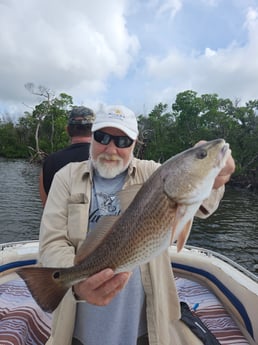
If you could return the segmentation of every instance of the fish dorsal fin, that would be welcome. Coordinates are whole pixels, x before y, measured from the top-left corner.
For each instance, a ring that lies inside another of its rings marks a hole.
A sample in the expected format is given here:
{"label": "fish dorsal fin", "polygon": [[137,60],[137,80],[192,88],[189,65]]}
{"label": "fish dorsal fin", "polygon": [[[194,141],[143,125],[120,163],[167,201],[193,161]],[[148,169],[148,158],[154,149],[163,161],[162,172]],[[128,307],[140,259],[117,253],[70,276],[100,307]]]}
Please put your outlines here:
{"label": "fish dorsal fin", "polygon": [[106,237],[111,231],[114,224],[119,218],[119,216],[103,216],[99,221],[96,226],[87,236],[85,240],[79,249],[76,255],[75,260],[75,264],[79,264],[80,263],[89,255],[104,241]]}
{"label": "fish dorsal fin", "polygon": [[117,193],[119,199],[121,211],[123,213],[128,207],[131,203],[142,186],[142,184],[137,184],[127,187],[126,189],[122,190]]}

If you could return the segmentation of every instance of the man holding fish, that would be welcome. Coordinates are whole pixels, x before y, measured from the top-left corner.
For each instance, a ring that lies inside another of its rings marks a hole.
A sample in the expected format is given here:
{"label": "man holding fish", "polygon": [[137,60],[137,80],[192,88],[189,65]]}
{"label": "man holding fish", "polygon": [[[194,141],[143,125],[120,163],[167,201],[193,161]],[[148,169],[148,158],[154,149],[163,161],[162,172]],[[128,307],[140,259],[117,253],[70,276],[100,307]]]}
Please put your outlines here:
{"label": "man holding fish", "polygon": [[196,146],[173,157],[162,165],[151,161],[138,160],[132,156],[138,134],[136,115],[129,109],[123,106],[110,106],[100,108],[92,127],[93,134],[89,161],[70,164],[59,171],[54,178],[42,218],[40,233],[40,261],[44,268],[21,269],[18,273],[25,280],[35,299],[44,310],[54,311],[52,333],[47,344],[62,345],[78,344],[89,345],[169,345],[202,344],[180,320],[180,308],[167,249],[171,242],[176,242],[180,251],[188,238],[194,215],[205,218],[216,210],[224,192],[224,184],[230,179],[235,167],[229,146],[222,138],[209,142],[201,142]]}

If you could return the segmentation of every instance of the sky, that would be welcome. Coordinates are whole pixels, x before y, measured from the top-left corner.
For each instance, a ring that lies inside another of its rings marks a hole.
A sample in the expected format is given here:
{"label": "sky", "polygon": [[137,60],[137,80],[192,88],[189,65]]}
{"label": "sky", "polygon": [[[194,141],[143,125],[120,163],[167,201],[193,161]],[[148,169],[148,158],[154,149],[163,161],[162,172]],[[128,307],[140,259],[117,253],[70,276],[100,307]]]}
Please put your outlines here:
{"label": "sky", "polygon": [[0,117],[7,115],[16,118],[33,109],[33,105],[41,103],[42,99],[34,95],[25,88],[25,83],[33,83],[35,87],[42,86],[51,91],[57,97],[62,91],[73,97],[74,105],[85,105],[97,110],[100,104],[122,104],[132,109],[137,114],[147,114],[160,102],[170,105],[174,102],[177,94],[187,90],[197,91],[198,95],[216,93],[220,97],[239,101],[243,105],[250,100],[258,99],[258,0],[82,0],[0,0]]}

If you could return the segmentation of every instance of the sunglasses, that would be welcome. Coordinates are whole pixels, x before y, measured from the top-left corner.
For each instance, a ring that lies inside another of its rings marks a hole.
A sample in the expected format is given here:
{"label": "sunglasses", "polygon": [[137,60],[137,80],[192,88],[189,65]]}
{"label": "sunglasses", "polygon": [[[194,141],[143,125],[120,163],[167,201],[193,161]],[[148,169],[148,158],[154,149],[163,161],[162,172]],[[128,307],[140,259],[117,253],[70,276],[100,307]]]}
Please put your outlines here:
{"label": "sunglasses", "polygon": [[104,132],[98,130],[93,133],[94,139],[94,140],[103,145],[108,145],[111,141],[112,139],[114,142],[116,147],[121,148],[126,148],[130,147],[133,143],[134,140],[127,136],[114,136]]}

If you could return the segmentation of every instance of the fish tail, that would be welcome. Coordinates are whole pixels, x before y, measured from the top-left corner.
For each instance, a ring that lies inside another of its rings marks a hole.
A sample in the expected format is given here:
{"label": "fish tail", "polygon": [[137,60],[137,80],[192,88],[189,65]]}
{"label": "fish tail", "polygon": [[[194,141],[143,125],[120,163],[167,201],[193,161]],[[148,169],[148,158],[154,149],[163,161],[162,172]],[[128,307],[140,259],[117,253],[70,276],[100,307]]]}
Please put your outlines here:
{"label": "fish tail", "polygon": [[27,286],[33,297],[39,306],[45,311],[50,312],[54,311],[59,304],[69,288],[64,282],[59,279],[61,270],[56,268],[34,267],[29,267],[25,268],[22,268],[15,272],[25,281]]}

